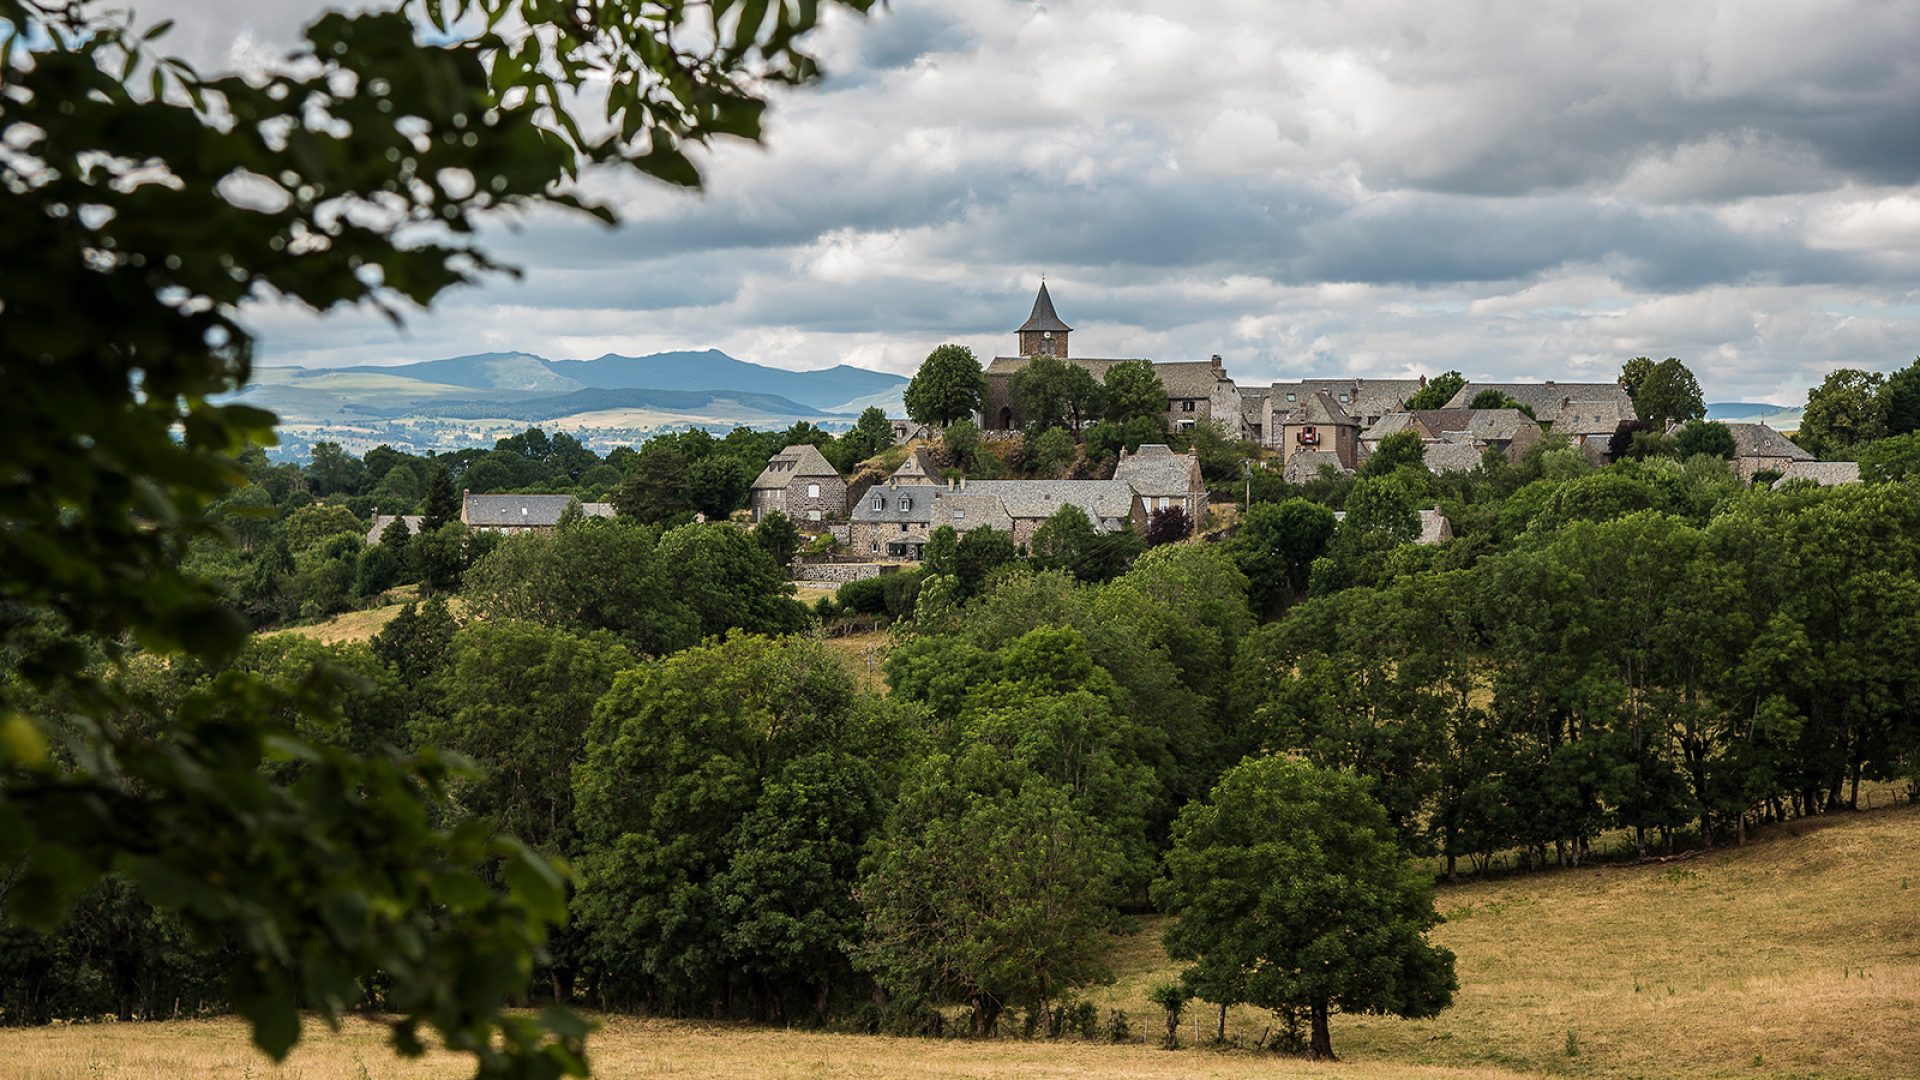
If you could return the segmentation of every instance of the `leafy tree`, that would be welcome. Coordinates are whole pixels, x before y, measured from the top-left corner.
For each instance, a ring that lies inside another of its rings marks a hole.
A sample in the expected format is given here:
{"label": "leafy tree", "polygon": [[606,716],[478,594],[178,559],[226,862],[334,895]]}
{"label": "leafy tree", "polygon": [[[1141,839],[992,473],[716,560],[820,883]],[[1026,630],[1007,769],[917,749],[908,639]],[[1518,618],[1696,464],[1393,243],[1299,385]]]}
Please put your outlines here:
{"label": "leafy tree", "polygon": [[1163,383],[1148,360],[1128,360],[1108,367],[1103,379],[1104,419],[1110,423],[1124,427],[1137,420],[1144,420],[1153,424],[1157,430],[1164,430],[1164,420],[1168,399]]}
{"label": "leafy tree", "polygon": [[1249,582],[1252,603],[1256,611],[1267,612],[1290,597],[1302,593],[1308,585],[1308,571],[1314,561],[1324,553],[1336,530],[1336,519],[1328,508],[1304,499],[1293,499],[1280,503],[1257,503],[1247,508],[1229,551]]}
{"label": "leafy tree", "polygon": [[[741,458],[728,454],[714,453],[693,462],[686,470],[687,504],[693,509],[705,514],[709,520],[725,520],[733,511],[746,507],[752,481],[758,475],[759,467]],[[643,453],[640,466],[645,468],[647,461]]]}
{"label": "leafy tree", "polygon": [[1224,775],[1206,802],[1188,806],[1175,826],[1164,878],[1154,886],[1155,901],[1176,918],[1165,934],[1170,956],[1192,962],[1182,979],[1210,1001],[1235,999],[1270,1008],[1304,1010],[1311,1017],[1311,1055],[1332,1059],[1329,1018],[1333,1009],[1426,1018],[1447,1007],[1457,986],[1451,953],[1426,941],[1426,934],[1437,922],[1430,879],[1395,847],[1382,810],[1353,774],[1319,769],[1300,761],[1271,757],[1247,760]]}
{"label": "leafy tree", "polygon": [[358,494],[366,480],[366,471],[363,463],[345,452],[339,444],[327,440],[312,444],[306,473],[309,487],[317,497]]}
{"label": "leafy tree", "polygon": [[1637,403],[1641,387],[1647,383],[1658,365],[1651,358],[1642,356],[1630,359],[1623,366],[1620,378],[1620,383],[1631,399]]}
{"label": "leafy tree", "polygon": [[1097,825],[1072,807],[1063,788],[1019,765],[1000,763],[989,751],[975,750],[959,760],[939,756],[918,763],[888,820],[884,840],[862,877],[858,894],[865,912],[866,937],[860,960],[882,986],[911,1002],[968,1004],[975,1036],[992,1036],[1005,1009],[1024,1005],[1042,1013],[1077,986],[1105,979],[1116,850]]}
{"label": "leafy tree", "polygon": [[1469,408],[1479,410],[1512,409],[1522,412],[1530,418],[1534,418],[1534,412],[1532,408],[1520,402],[1498,389],[1489,387],[1478,391],[1469,403]]}
{"label": "leafy tree", "polygon": [[1030,359],[1010,380],[1010,389],[1016,409],[1025,419],[1029,431],[1036,434],[1049,428],[1063,428],[1077,432],[1083,423],[1096,418],[1100,412],[1102,387],[1085,368],[1056,357],[1037,356]]}
{"label": "leafy tree", "polygon": [[434,532],[446,525],[461,521],[463,510],[459,498],[453,488],[451,474],[444,464],[436,464],[430,479],[424,502],[421,533]]}
{"label": "leafy tree", "polygon": [[1680,359],[1669,357],[1647,370],[1629,390],[1637,415],[1642,419],[1657,422],[1698,420],[1705,416],[1705,406],[1702,391],[1695,376]]}
{"label": "leafy tree", "polygon": [[438,590],[457,590],[471,560],[474,539],[465,526],[456,521],[431,531],[424,529],[410,544],[409,548],[423,596],[431,596]]}
{"label": "leafy tree", "polygon": [[899,734],[885,702],[857,690],[844,665],[821,643],[796,636],[774,640],[737,633],[622,674],[596,710],[584,761],[573,771],[578,820],[589,841],[576,908],[585,927],[587,961],[598,992],[615,1001],[647,1000],[663,1011],[702,1009],[730,993],[764,1019],[812,1005],[851,980],[854,856],[877,826]]}
{"label": "leafy tree", "polygon": [[1920,479],[1920,430],[1879,439],[1862,449],[1859,456],[1862,479],[1871,483]]}
{"label": "leafy tree", "polygon": [[1116,458],[1123,449],[1129,453],[1136,452],[1141,444],[1164,441],[1167,437],[1164,418],[1158,415],[1150,417],[1136,417],[1122,424],[1105,421],[1089,425],[1081,432],[1088,460],[1111,460]]}
{"label": "leafy tree", "polygon": [[791,597],[792,587],[787,581],[784,565],[776,563],[767,550],[742,529],[725,523],[683,525],[660,536],[659,555],[664,565],[670,567],[676,596],[694,615],[701,636],[718,635],[735,628],[770,634],[790,633],[805,628],[807,609]]}
{"label": "leafy tree", "polygon": [[1058,478],[1072,462],[1076,452],[1076,446],[1071,435],[1063,429],[1051,426],[1035,435],[1028,444],[1027,463],[1030,471],[1040,478]]}
{"label": "leafy tree", "polygon": [[1138,537],[1129,530],[1103,535],[1099,533],[1085,511],[1077,505],[1065,504],[1036,529],[1032,544],[1032,554],[1037,564],[1044,568],[1065,570],[1080,580],[1092,582],[1106,581],[1121,574],[1143,547]]}
{"label": "leafy tree", "polygon": [[935,348],[924,361],[904,392],[904,404],[909,416],[915,421],[945,428],[978,412],[986,387],[986,379],[980,364],[970,348],[956,344],[945,344]]}
{"label": "leafy tree", "polygon": [[608,634],[581,635],[524,622],[503,620],[472,622],[452,636],[430,706],[416,723],[417,742],[462,753],[479,765],[481,775],[457,782],[452,789],[457,806],[544,851],[569,856],[578,848],[570,770],[584,754],[586,733],[596,700],[610,687],[617,672],[632,664],[632,656]]}
{"label": "leafy tree", "polygon": [[963,417],[953,421],[943,430],[941,441],[954,466],[964,471],[972,469],[980,443],[979,427],[969,418]]}
{"label": "leafy tree", "polygon": [[1426,446],[1418,432],[1407,429],[1392,434],[1380,440],[1374,451],[1360,469],[1360,475],[1366,477],[1388,476],[1405,466],[1424,468]]}
{"label": "leafy tree", "polygon": [[841,437],[840,443],[844,447],[845,467],[842,471],[851,471],[860,462],[889,448],[893,443],[893,429],[883,410],[870,405],[859,415],[854,426]]}
{"label": "leafy tree", "polygon": [[761,520],[753,529],[753,537],[768,553],[779,567],[787,567],[800,549],[802,539],[797,527],[785,514],[774,510]]}
{"label": "leafy tree", "polygon": [[1674,450],[1678,456],[1687,457],[1704,454],[1730,460],[1734,457],[1737,448],[1731,429],[1722,423],[1700,420],[1696,420],[1681,427],[1673,437]]}
{"label": "leafy tree", "polygon": [[300,508],[289,515],[283,525],[289,547],[297,554],[321,542],[342,534],[364,534],[367,526],[345,506],[335,504],[315,503]]}
{"label": "leafy tree", "polygon": [[526,533],[506,538],[467,572],[464,592],[468,610],[481,619],[518,619],[557,629],[611,631],[641,653],[663,654],[693,643],[702,633],[697,615],[690,609],[684,568],[672,565],[655,528],[599,519],[572,529]]}
{"label": "leafy tree", "polygon": [[1009,534],[984,526],[971,529],[959,538],[954,548],[953,572],[959,586],[961,599],[977,595],[982,591],[990,574],[996,569],[1013,561],[1016,556],[1015,546]]}
{"label": "leafy tree", "polygon": [[408,603],[369,641],[374,656],[394,670],[409,687],[420,687],[446,664],[457,625],[445,598],[435,597],[418,604]]}
{"label": "leafy tree", "polygon": [[1887,399],[1882,392],[1886,377],[1880,373],[1841,368],[1828,374],[1819,387],[1811,389],[1796,437],[1802,446],[1823,459],[1830,459],[1853,452],[1856,447],[1883,437],[1888,432]]}
{"label": "leafy tree", "polygon": [[646,524],[663,524],[690,510],[688,466],[685,457],[670,445],[656,443],[648,443],[632,462],[628,475],[611,499],[618,514]]}
{"label": "leafy tree", "polygon": [[1920,356],[1914,363],[1889,375],[1881,392],[1885,402],[1884,409],[1888,434],[1898,436],[1920,430]]}
{"label": "leafy tree", "polygon": [[1427,410],[1443,408],[1467,383],[1458,370],[1450,370],[1431,379],[1405,403],[1408,410]]}

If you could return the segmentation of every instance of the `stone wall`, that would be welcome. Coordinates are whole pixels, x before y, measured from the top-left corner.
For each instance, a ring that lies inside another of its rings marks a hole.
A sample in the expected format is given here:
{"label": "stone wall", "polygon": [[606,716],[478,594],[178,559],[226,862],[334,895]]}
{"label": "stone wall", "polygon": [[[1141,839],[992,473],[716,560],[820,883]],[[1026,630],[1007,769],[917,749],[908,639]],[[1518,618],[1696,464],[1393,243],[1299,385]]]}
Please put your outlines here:
{"label": "stone wall", "polygon": [[898,570],[900,566],[875,563],[848,563],[838,562],[816,563],[800,563],[796,562],[791,569],[792,580],[810,582],[841,583],[878,577]]}

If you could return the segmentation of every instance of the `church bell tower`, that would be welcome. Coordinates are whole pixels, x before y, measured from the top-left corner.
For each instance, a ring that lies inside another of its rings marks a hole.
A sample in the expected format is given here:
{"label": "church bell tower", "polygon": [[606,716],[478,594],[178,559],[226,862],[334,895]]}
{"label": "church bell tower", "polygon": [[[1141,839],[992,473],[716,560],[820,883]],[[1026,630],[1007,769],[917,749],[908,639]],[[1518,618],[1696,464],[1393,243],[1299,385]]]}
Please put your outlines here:
{"label": "church bell tower", "polygon": [[1043,279],[1029,318],[1017,331],[1019,355],[1024,357],[1039,356],[1050,356],[1063,359],[1068,357],[1068,340],[1071,328],[1061,320],[1055,311],[1053,303]]}

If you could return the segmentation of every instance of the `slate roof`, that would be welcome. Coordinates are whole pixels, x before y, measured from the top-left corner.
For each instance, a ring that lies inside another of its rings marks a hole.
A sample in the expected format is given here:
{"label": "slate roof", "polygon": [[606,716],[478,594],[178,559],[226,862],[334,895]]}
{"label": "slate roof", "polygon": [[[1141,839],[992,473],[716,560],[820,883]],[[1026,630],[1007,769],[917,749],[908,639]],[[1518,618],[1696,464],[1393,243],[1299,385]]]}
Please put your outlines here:
{"label": "slate roof", "polygon": [[1113,480],[1126,482],[1142,497],[1185,497],[1193,491],[1192,472],[1197,466],[1197,457],[1187,454],[1177,454],[1166,444],[1142,444],[1136,453],[1129,455],[1123,451],[1115,469]]}
{"label": "slate roof", "polygon": [[972,528],[987,527],[1003,532],[1011,532],[1012,521],[1000,499],[992,495],[979,495],[943,489],[933,503],[931,526],[950,525],[957,532],[964,532]]}
{"label": "slate roof", "polygon": [[1325,390],[1319,390],[1309,395],[1300,405],[1294,416],[1288,418],[1287,423],[1341,426],[1357,426],[1355,419]]}
{"label": "slate roof", "polygon": [[365,542],[369,546],[377,545],[386,529],[396,521],[405,521],[410,534],[419,534],[424,515],[389,515],[375,514]]}
{"label": "slate roof", "polygon": [[[1437,508],[1419,510],[1420,518],[1420,533],[1413,542],[1424,545],[1433,545],[1453,538],[1450,520]],[[1334,516],[1337,523],[1343,523],[1347,516],[1345,511],[1335,511]]]}
{"label": "slate roof", "polygon": [[1471,471],[1480,465],[1484,450],[1470,442],[1438,442],[1426,444],[1424,462],[1428,469],[1436,475],[1456,471]]}
{"label": "slate roof", "polygon": [[1275,416],[1275,426],[1296,420],[1281,419],[1283,415],[1295,413],[1314,393],[1326,391],[1345,412],[1362,421],[1404,410],[1405,402],[1423,387],[1418,379],[1335,378],[1331,379],[1308,379],[1297,382],[1275,382],[1269,390]]}
{"label": "slate roof", "polygon": [[1387,414],[1360,435],[1364,441],[1375,442],[1399,431],[1411,428],[1420,432],[1424,440],[1510,442],[1535,422],[1517,409],[1486,409],[1444,408]]}
{"label": "slate roof", "polygon": [[896,486],[875,486],[866,491],[851,509],[850,520],[857,522],[880,523],[886,522],[929,523],[933,520],[935,497],[948,491],[944,485],[922,484],[902,485]]}
{"label": "slate roof", "polygon": [[1344,473],[1352,472],[1342,466],[1336,453],[1329,451],[1298,451],[1288,458],[1283,473],[1283,478],[1287,483],[1302,484],[1317,479],[1321,466],[1331,466],[1337,471]]}
{"label": "slate roof", "polygon": [[[1563,433],[1574,430],[1564,425],[1570,422],[1579,425],[1602,422],[1609,417],[1613,418],[1612,424],[1604,429],[1609,432],[1617,428],[1619,422],[1637,419],[1630,396],[1618,383],[1565,383],[1546,381],[1539,383],[1467,383],[1445,404],[1446,408],[1465,408],[1482,391],[1493,389],[1531,408],[1538,423],[1550,424]],[[1596,434],[1602,429],[1596,427],[1579,433]]]}
{"label": "slate roof", "polygon": [[1555,432],[1563,435],[1580,434],[1592,436],[1611,435],[1624,423],[1636,419],[1631,402],[1608,399],[1571,399],[1562,403],[1556,412],[1536,412],[1536,419],[1543,424],[1550,424]]}
{"label": "slate roof", "polygon": [[983,480],[968,482],[963,489],[967,495],[996,497],[1012,519],[1045,519],[1069,502],[1082,508],[1098,527],[1104,519],[1127,519],[1133,507],[1134,490],[1127,482],[1119,480]]}
{"label": "slate roof", "polygon": [[[1219,382],[1227,380],[1224,372],[1210,361],[1149,362],[1170,398],[1205,398],[1210,396]],[[1139,358],[1091,358],[1069,357],[1064,362],[1084,368],[1097,381],[1104,382],[1106,372],[1115,365]],[[1025,367],[1030,359],[1026,357],[996,357],[987,365],[986,374],[990,376],[1010,376]]]}
{"label": "slate roof", "polygon": [[1813,462],[1816,456],[1796,444],[1774,429],[1763,424],[1751,423],[1729,423],[1725,425],[1733,435],[1736,458],[1784,458],[1797,462]]}
{"label": "slate roof", "polygon": [[1046,286],[1043,280],[1037,295],[1029,319],[1015,332],[1066,332],[1072,329],[1058,317]]}
{"label": "slate roof", "polygon": [[1776,491],[1792,481],[1809,480],[1823,486],[1833,486],[1860,482],[1859,462],[1838,462],[1794,461],[1784,471],[1782,477],[1772,485]]}
{"label": "slate roof", "polygon": [[754,490],[783,489],[796,477],[838,477],[838,473],[814,445],[798,444],[787,447],[774,455],[752,485]]}
{"label": "slate roof", "polygon": [[[562,514],[575,497],[568,495],[475,495],[469,494],[464,497],[462,520],[471,527],[551,527],[557,525]],[[591,517],[614,517],[614,508],[608,503],[581,503],[582,512]]]}
{"label": "slate roof", "polygon": [[929,483],[937,481],[941,478],[941,473],[928,451],[923,447],[915,447],[908,454],[905,460],[891,475],[889,479],[891,483],[903,484],[910,483]]}

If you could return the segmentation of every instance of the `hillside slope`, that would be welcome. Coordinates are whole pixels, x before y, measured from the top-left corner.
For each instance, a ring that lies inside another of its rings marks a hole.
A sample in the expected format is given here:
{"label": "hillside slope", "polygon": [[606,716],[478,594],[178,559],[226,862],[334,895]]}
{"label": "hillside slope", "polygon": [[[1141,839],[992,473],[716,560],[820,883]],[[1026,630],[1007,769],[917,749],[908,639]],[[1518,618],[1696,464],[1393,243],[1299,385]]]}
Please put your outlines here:
{"label": "hillside slope", "polygon": [[[1572,870],[1441,888],[1438,903],[1450,919],[1435,935],[1456,952],[1462,988],[1452,1009],[1430,1022],[1337,1016],[1332,1037],[1344,1063],[1326,1066],[1245,1050],[1271,1027],[1271,1015],[1248,1007],[1232,1011],[1227,1050],[1205,1048],[1215,1016],[1210,1009],[1191,1009],[1177,1054],[1149,1048],[1161,1024],[1145,989],[1178,969],[1158,948],[1160,920],[1147,920],[1115,950],[1116,982],[1092,995],[1102,1009],[1125,1009],[1135,1041],[1128,1043],[920,1040],[611,1017],[592,1043],[599,1076],[875,1077],[1164,1078],[1342,1077],[1346,1080],[1423,1080],[1520,1077],[1906,1077],[1920,1068],[1920,808],[1902,807],[1771,829],[1747,845],[1662,864]],[[294,1075],[320,1080],[371,1075],[439,1079],[470,1074],[448,1055],[399,1063],[381,1046],[385,1028],[356,1018],[338,1035],[315,1023],[283,1072],[249,1049],[241,1023],[230,1020],[0,1030],[0,1046],[15,1074],[49,1080],[95,1076]]]}

